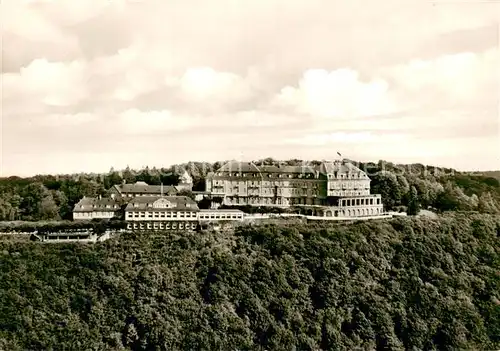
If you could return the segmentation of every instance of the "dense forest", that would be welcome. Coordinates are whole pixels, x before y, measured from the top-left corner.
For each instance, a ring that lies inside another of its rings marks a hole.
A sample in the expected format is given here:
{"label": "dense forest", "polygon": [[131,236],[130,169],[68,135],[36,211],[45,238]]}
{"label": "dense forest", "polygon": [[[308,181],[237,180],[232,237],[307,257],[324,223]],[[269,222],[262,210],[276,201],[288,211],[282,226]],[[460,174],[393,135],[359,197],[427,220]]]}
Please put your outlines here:
{"label": "dense forest", "polygon": [[0,240],[0,350],[7,350],[242,350],[411,350],[496,350],[500,346],[500,217],[486,214],[448,213],[437,218],[409,217],[351,224],[286,225],[257,225],[238,228],[234,233],[217,233],[206,231],[200,233],[146,232],[129,233],[99,244],[44,244]]}
{"label": "dense forest", "polygon": [[[108,189],[123,182],[132,183],[138,181],[144,181],[152,185],[177,185],[182,170],[187,170],[194,179],[194,190],[204,190],[207,173],[219,168],[223,163],[190,162],[185,164],[176,165],[166,169],[147,168],[140,170],[127,169],[118,171],[112,169],[106,174],[42,175],[29,178],[12,177],[8,178],[0,178],[0,221],[31,220],[50,220],[71,219],[73,206],[84,196],[92,196],[105,195]],[[453,170],[415,164],[411,165],[397,165],[383,161],[376,163],[358,163],[353,161],[372,178],[372,193],[381,193],[386,210],[407,211],[411,214],[417,213],[420,208],[426,209],[430,208],[438,212],[454,210],[477,211],[484,213],[500,213],[500,181],[489,173],[482,174],[462,173]],[[256,164],[266,164],[271,165],[281,163],[292,165],[302,165],[302,160],[277,161],[270,158],[256,161]],[[320,161],[311,161],[313,165],[320,164]]]}

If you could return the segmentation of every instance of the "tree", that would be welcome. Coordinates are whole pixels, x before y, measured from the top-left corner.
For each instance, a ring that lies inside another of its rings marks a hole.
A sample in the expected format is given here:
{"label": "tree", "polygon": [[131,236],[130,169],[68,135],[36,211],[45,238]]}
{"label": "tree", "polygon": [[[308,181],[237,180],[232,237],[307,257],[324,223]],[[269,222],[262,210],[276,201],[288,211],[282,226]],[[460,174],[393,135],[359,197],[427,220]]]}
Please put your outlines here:
{"label": "tree", "polygon": [[499,210],[493,198],[489,192],[487,192],[480,195],[478,201],[478,211],[486,213],[490,213],[494,214],[499,213]]}
{"label": "tree", "polygon": [[177,195],[180,196],[186,196],[192,199],[193,200],[195,200],[195,196],[191,190],[185,189],[181,189],[183,190],[179,191]]}
{"label": "tree", "polygon": [[126,181],[126,183],[134,183],[135,181],[135,177],[131,170],[129,166],[127,166],[125,170],[122,173],[122,179]]}
{"label": "tree", "polygon": [[40,212],[38,216],[39,219],[45,220],[56,219],[60,219],[59,214],[59,209],[51,193],[47,191],[44,195],[41,201],[40,208]]}
{"label": "tree", "polygon": [[403,194],[401,186],[395,174],[390,172],[385,171],[381,171],[373,175],[371,185],[372,193],[381,194],[383,203],[384,203],[386,209],[391,210],[396,206],[401,204]]}
{"label": "tree", "polygon": [[440,210],[444,211],[457,210],[463,210],[468,211],[474,209],[474,205],[473,200],[466,195],[460,187],[454,186],[451,182],[447,182],[444,187],[444,191],[439,195],[436,201],[436,207]]}
{"label": "tree", "polygon": [[419,211],[420,207],[417,190],[416,190],[415,186],[411,186],[410,191],[408,206],[408,215],[417,215]]}
{"label": "tree", "polygon": [[104,186],[106,189],[110,189],[113,185],[117,185],[121,184],[123,180],[119,173],[113,170],[113,167],[110,172],[110,173],[104,176]]}

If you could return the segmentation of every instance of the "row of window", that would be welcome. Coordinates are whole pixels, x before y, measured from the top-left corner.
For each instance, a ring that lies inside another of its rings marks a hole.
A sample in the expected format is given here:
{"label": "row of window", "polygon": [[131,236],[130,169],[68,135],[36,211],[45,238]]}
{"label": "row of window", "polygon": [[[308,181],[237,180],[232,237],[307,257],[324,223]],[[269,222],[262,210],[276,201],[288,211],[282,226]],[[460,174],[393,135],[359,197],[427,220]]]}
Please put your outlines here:
{"label": "row of window", "polygon": [[353,206],[374,205],[380,205],[381,203],[381,198],[363,198],[359,199],[346,199],[340,200],[340,205],[343,206]]}
{"label": "row of window", "polygon": [[129,223],[127,227],[129,229],[143,229],[141,230],[148,229],[163,230],[165,229],[170,230],[168,229],[177,230],[195,230],[197,227],[197,223],[178,223],[174,222],[172,223],[168,222],[162,223],[164,222],[157,222],[155,223]]}
{"label": "row of window", "polygon": [[250,182],[238,181],[215,180],[213,183],[213,188],[223,188],[224,186],[231,187],[246,187],[244,186],[251,187],[282,187],[301,188],[299,187],[306,188],[310,188],[310,187],[319,189],[321,184],[317,182],[293,182],[283,181],[279,182],[263,181],[248,181]]}
{"label": "row of window", "polygon": [[173,212],[167,211],[169,212],[158,211],[152,212],[126,211],[126,218],[197,218],[197,213],[195,212],[171,211]]}
{"label": "row of window", "polygon": [[225,200],[225,204],[230,205],[247,205],[245,204],[254,205],[293,205],[300,204],[307,205],[305,204],[311,205],[315,204],[319,205],[318,201],[312,198],[276,198],[278,199],[270,198],[263,198],[259,197],[253,198],[245,198],[241,197],[239,198],[235,198],[227,197]]}
{"label": "row of window", "polygon": [[237,177],[242,177],[244,178],[249,177],[255,178],[259,177],[268,178],[287,178],[308,179],[312,179],[316,178],[314,173],[261,173],[263,174],[255,173],[241,173],[235,172],[225,173],[219,172],[216,176]]}
{"label": "row of window", "polygon": [[210,214],[206,214],[200,213],[199,215],[199,219],[241,219],[243,218],[243,214],[242,213],[232,214],[216,214],[212,213]]}
{"label": "row of window", "polygon": [[59,236],[55,235],[50,235],[52,236],[47,236],[43,239],[46,240],[89,240],[90,238],[90,236],[88,235],[76,236],[67,236],[63,235]]}
{"label": "row of window", "polygon": [[118,205],[110,206],[112,205],[107,205],[103,206],[99,205],[81,205],[80,208],[83,209],[87,208],[92,209],[104,209],[104,208],[108,209],[115,208],[113,209],[118,209],[119,207]]}
{"label": "row of window", "polygon": [[331,179],[363,179],[367,178],[366,174],[362,173],[338,173],[336,172],[332,174],[328,174],[328,178]]}
{"label": "row of window", "polygon": [[344,182],[340,183],[336,182],[338,183],[329,183],[329,188],[330,190],[337,189],[370,189],[370,184],[367,182]]}
{"label": "row of window", "polygon": [[80,218],[105,218],[112,217],[114,216],[114,212],[104,212],[96,211],[94,212],[75,212],[75,217]]}
{"label": "row of window", "polygon": [[370,191],[368,190],[357,191],[351,190],[330,190],[328,193],[329,196],[357,196],[370,195]]}

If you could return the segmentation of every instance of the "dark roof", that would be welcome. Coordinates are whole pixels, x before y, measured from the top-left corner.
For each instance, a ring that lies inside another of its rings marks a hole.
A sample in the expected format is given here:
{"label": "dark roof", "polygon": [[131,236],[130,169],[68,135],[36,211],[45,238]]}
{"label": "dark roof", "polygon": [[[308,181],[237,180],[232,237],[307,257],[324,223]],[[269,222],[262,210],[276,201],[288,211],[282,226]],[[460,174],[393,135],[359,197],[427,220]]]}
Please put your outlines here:
{"label": "dark roof", "polygon": [[160,210],[188,210],[195,211],[199,210],[199,209],[195,201],[190,198],[186,196],[142,196],[133,198],[126,207],[124,211],[128,211],[140,209],[153,209],[153,203],[158,200],[163,199],[167,200],[175,206],[171,208],[154,208],[155,211]]}
{"label": "dark roof", "polygon": [[316,174],[316,170],[314,167],[305,165],[303,166],[276,166],[266,165],[258,166],[250,162],[242,162],[232,161],[227,163],[217,170],[216,172],[227,173],[291,173],[302,174],[307,173],[312,174]]}
{"label": "dark roof", "polygon": [[262,173],[284,173],[305,174],[305,173],[312,174],[316,174],[316,169],[313,168],[315,167],[305,165],[303,166],[271,166],[263,165],[265,166],[260,166],[259,168]]}
{"label": "dark roof", "polygon": [[[113,186],[119,191],[117,192],[122,193],[151,194],[155,194],[162,195],[162,185],[149,185],[144,182],[137,182],[133,184],[122,184]],[[173,195],[177,194],[178,190],[173,186],[163,186],[163,194],[168,195]]]}
{"label": "dark roof", "polygon": [[[73,212],[86,212],[105,211],[118,210],[120,207],[119,203],[115,200],[111,198],[102,198],[84,197],[74,206]],[[109,208],[106,206],[112,206]]]}
{"label": "dark roof", "polygon": [[308,165],[292,166],[284,165],[280,166],[272,165],[266,165],[258,166],[250,162],[242,162],[232,161],[227,163],[216,171],[208,174],[207,177],[211,177],[220,173],[225,177],[230,177],[234,175],[231,173],[257,173],[261,175],[270,174],[305,174],[309,175],[308,178],[312,176],[316,178],[318,174],[353,174],[358,175],[362,178],[368,178],[366,173],[351,163],[346,161],[341,161],[323,162],[320,166],[316,167]]}
{"label": "dark roof", "polygon": [[254,164],[250,162],[246,162],[230,161],[217,170],[217,172],[221,172],[242,173],[240,172],[247,173],[257,173],[259,172],[259,168]]}
{"label": "dark roof", "polygon": [[347,162],[337,161],[333,161],[335,162],[325,162],[321,164],[320,169],[322,173],[327,173],[331,174],[335,173],[340,174],[346,174],[351,173],[355,174],[357,173],[366,176],[366,173],[351,163]]}

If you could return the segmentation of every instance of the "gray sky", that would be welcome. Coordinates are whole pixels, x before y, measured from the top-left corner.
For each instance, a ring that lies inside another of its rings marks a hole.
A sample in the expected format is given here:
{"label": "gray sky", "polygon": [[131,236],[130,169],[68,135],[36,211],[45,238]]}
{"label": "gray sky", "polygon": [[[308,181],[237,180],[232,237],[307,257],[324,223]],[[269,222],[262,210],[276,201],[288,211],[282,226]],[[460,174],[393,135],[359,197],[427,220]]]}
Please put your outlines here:
{"label": "gray sky", "polygon": [[316,159],[334,159],[338,150],[348,158],[364,161],[386,160],[405,163],[417,162],[466,170],[483,169],[500,169],[499,103],[500,93],[500,5],[499,1],[315,0],[106,0],[2,0],[0,12],[2,16],[2,110],[0,175],[95,171],[106,171],[111,167],[165,166],[190,160],[212,161],[242,157],[248,160],[266,157]]}

